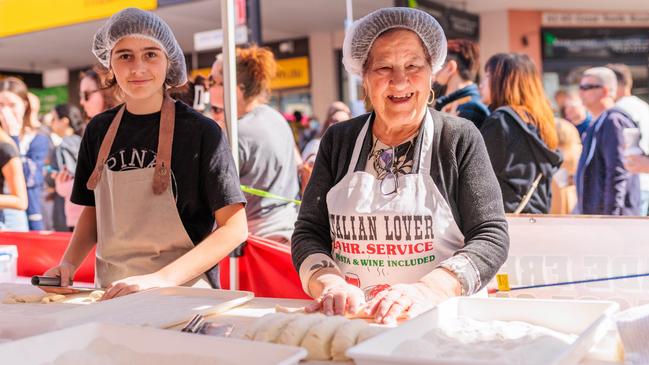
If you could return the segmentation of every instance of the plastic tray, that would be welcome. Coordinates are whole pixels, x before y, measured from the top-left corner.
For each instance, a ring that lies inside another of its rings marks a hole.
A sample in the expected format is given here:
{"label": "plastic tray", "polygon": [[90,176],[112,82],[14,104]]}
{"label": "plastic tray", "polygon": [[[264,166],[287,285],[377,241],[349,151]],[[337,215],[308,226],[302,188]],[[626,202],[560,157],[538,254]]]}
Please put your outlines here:
{"label": "plastic tray", "polygon": [[221,313],[245,303],[254,297],[254,293],[243,291],[238,291],[192,288],[188,287],[169,287],[149,290],[105,301],[95,303],[91,305],[79,306],[48,315],[54,317],[64,327],[68,327],[93,322],[98,322],[145,326],[161,328],[169,328],[186,322],[196,314],[211,315]]}
{"label": "plastic tray", "polygon": [[[306,350],[296,347],[279,345],[184,333],[169,330],[99,323],[91,323],[80,326],[73,327],[0,345],[2,363],[11,364],[34,365],[54,364],[59,365],[79,365],[63,360],[60,356],[74,352],[81,351],[84,357],[90,357],[93,364],[129,365],[134,364],[166,364],[182,357],[185,364],[196,364],[191,356],[199,356],[204,364],[208,359],[212,364],[232,365],[236,364],[285,365],[298,364],[299,360],[306,357]],[[116,349],[107,353],[98,353],[92,350],[90,345],[100,342],[110,349]],[[147,361],[141,362],[145,355]]]}
{"label": "plastic tray", "polygon": [[356,365],[375,364],[404,364],[495,365],[494,361],[488,361],[477,358],[468,358],[454,361],[410,358],[392,354],[395,348],[407,340],[420,338],[445,319],[465,316],[478,320],[522,321],[561,332],[575,334],[579,336],[565,351],[557,353],[552,362],[546,365],[566,365],[577,364],[606,333],[606,320],[620,308],[616,302],[601,301],[551,300],[492,298],[469,298],[463,297],[450,299],[416,318],[349,349],[347,355],[354,359]]}

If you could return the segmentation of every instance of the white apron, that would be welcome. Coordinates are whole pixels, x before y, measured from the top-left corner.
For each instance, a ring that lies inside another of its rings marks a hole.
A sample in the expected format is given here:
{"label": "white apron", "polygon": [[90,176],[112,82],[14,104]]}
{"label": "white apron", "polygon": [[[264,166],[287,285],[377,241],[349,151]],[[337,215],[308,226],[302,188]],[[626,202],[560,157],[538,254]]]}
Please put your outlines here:
{"label": "white apron", "polygon": [[430,174],[433,134],[433,120],[428,110],[421,131],[421,153],[418,166],[413,166],[413,173],[398,177],[398,191],[389,195],[384,195],[380,188],[381,181],[371,174],[364,171],[354,171],[366,134],[371,133],[369,117],[357,138],[347,174],[327,193],[327,200],[332,240],[332,254],[348,283],[358,286],[370,297],[386,284],[413,283],[432,271],[442,262],[464,246],[464,237],[454,220],[450,207],[437,188]]}
{"label": "white apron", "polygon": [[[87,184],[88,189],[94,190],[97,226],[97,243],[95,269],[95,285],[104,288],[113,282],[127,277],[154,273],[177,259],[195,247],[185,229],[179,215],[170,185],[171,177],[170,163],[175,119],[175,107],[173,99],[166,96],[162,106],[158,147],[155,167],[118,172],[111,171],[105,164],[122,118],[125,106],[121,108],[113,120],[102,142],[95,169]],[[185,284],[203,287],[211,287],[205,273],[197,278]]]}

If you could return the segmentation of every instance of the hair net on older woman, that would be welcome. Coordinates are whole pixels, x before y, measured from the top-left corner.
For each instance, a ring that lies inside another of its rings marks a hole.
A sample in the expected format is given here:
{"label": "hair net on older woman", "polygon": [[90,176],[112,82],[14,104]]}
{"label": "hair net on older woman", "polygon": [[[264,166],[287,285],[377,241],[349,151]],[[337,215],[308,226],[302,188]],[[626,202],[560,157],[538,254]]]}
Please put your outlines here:
{"label": "hair net on older woman", "polygon": [[401,7],[379,9],[354,22],[345,35],[343,47],[343,63],[346,69],[350,73],[361,76],[363,71],[363,67],[374,42],[382,33],[390,29],[399,28],[410,30],[416,33],[422,41],[428,54],[430,55],[433,72],[437,72],[443,64],[447,53],[447,42],[443,30],[434,17],[423,11],[416,9]]}
{"label": "hair net on older woman", "polygon": [[183,53],[170,28],[160,17],[153,13],[135,8],[127,8],[113,15],[94,35],[92,51],[102,65],[110,68],[110,59],[112,50],[119,40],[128,36],[142,37],[158,43],[167,56],[169,64],[166,80],[166,84],[173,87],[184,85],[187,81],[187,75],[185,59]]}

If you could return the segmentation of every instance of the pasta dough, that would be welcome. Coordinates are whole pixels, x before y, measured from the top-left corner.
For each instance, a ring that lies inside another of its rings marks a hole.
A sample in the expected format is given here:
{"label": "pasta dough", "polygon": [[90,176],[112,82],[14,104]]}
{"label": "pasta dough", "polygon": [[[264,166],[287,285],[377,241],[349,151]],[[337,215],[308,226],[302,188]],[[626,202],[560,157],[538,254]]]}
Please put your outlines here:
{"label": "pasta dough", "polygon": [[264,342],[275,343],[279,336],[286,327],[289,322],[293,320],[295,316],[289,314],[283,313],[277,313],[262,324],[257,330],[254,336],[254,340]]}
{"label": "pasta dough", "polygon": [[8,294],[3,300],[2,304],[38,303],[44,304],[55,303],[80,304],[87,304],[96,302],[103,296],[104,292],[103,290],[97,290],[90,293],[81,293],[64,295],[53,293],[48,293],[29,295],[24,295]]}
{"label": "pasta dough", "polygon": [[294,319],[288,323],[284,330],[277,339],[277,343],[294,346],[299,346],[306,335],[310,328],[316,325],[327,318],[323,313],[314,313],[312,314],[304,314],[300,315],[298,314],[294,315]]}
{"label": "pasta dough", "polygon": [[319,322],[308,331],[301,344],[308,352],[307,360],[329,360],[331,357],[331,344],[334,336],[338,328],[348,321],[345,317],[339,316],[331,316],[326,318],[326,320]]}
{"label": "pasta dough", "polygon": [[331,356],[334,361],[341,361],[350,359],[345,354],[346,351],[357,343],[358,337],[362,330],[370,326],[366,321],[359,319],[355,319],[341,325],[337,330],[332,340],[331,349]]}

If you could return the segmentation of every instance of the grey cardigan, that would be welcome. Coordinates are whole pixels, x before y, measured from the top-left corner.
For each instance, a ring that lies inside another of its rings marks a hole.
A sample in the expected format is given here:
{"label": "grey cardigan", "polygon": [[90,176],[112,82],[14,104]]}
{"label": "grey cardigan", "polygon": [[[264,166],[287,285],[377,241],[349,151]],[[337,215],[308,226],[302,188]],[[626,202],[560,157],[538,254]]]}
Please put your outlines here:
{"label": "grey cardigan", "polygon": [[[479,275],[480,288],[484,287],[495,275],[507,258],[509,239],[500,188],[490,162],[482,136],[472,122],[430,109],[434,127],[431,175],[437,187],[451,208],[454,218],[465,238],[465,246],[456,252],[469,258]],[[341,180],[347,172],[355,142],[369,114],[365,114],[345,122],[331,126],[322,138],[312,175],[305,192],[292,239],[292,257],[295,268],[299,271],[302,262],[310,255],[321,253],[331,257],[332,251],[326,196],[329,190]],[[363,170],[372,146],[371,132],[365,139],[355,171]],[[418,140],[416,152],[420,149]]]}

